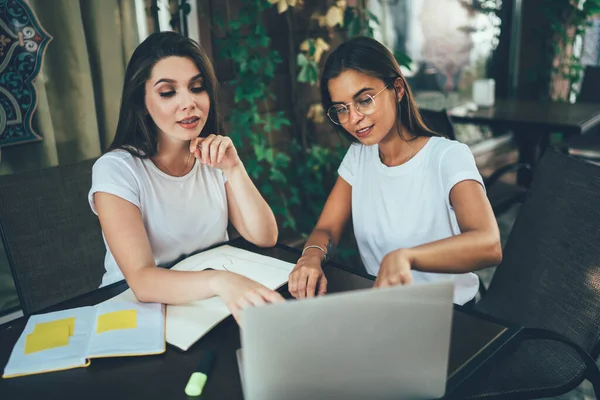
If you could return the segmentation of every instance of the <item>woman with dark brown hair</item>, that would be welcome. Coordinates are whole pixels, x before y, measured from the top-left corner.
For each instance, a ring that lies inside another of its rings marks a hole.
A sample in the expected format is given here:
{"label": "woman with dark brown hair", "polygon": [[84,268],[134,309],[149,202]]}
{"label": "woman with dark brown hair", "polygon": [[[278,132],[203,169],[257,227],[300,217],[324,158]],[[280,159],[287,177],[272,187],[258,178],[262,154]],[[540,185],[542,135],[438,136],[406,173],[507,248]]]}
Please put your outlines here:
{"label": "woman with dark brown hair", "polygon": [[153,33],[136,48],[127,66],[116,135],[108,151],[94,165],[89,201],[93,211],[98,214],[107,248],[102,286],[125,279],[139,301],[171,304],[184,303],[219,295],[236,318],[240,308],[284,300],[279,294],[241,275],[226,271],[176,271],[157,267],[171,265],[182,257],[227,240],[228,221],[249,241],[259,246],[272,246],[276,243],[278,231],[273,213],[250,179],[230,138],[221,135],[218,116],[217,82],[213,68],[204,50],[194,41],[174,32]]}
{"label": "woman with dark brown hair", "polygon": [[454,303],[463,304],[474,298],[478,288],[478,278],[472,271],[498,264],[502,255],[498,228],[473,156],[466,145],[445,138],[429,129],[423,122],[410,89],[392,53],[383,45],[371,38],[358,37],[341,44],[328,58],[321,77],[321,93],[323,108],[338,131],[353,142],[339,168],[339,175],[315,228],[305,245],[303,252],[289,278],[289,290],[294,297],[303,298],[325,293],[327,285],[321,266],[339,241],[345,225],[351,216],[360,255],[367,272],[376,277],[375,287],[450,279],[455,283]]}

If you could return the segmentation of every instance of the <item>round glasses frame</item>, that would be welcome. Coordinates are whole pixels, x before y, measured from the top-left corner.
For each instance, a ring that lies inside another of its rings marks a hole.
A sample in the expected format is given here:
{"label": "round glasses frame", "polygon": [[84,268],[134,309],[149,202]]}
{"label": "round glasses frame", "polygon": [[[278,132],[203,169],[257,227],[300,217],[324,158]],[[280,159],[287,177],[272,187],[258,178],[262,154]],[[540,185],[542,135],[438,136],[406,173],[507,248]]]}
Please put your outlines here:
{"label": "round glasses frame", "polygon": [[[347,120],[342,122],[343,121],[337,122],[331,115],[332,111],[335,112],[335,106],[342,106],[348,110],[352,104],[357,113],[363,116],[372,114],[375,110],[376,105],[375,101],[375,97],[376,97],[386,89],[392,85],[387,85],[374,95],[366,94],[371,99],[372,103],[371,110],[368,112],[360,111],[359,106],[355,101],[350,103],[333,105],[328,109],[327,114],[328,118],[336,125],[341,125],[347,122]],[[348,115],[348,121],[349,119],[349,113]]]}

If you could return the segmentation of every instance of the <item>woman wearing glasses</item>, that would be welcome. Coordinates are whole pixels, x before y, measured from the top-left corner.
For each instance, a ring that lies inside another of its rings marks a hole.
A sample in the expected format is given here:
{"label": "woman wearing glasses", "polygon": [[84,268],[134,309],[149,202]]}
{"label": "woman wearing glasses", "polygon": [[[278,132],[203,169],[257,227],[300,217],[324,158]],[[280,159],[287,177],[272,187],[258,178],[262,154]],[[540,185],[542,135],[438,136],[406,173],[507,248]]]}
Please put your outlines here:
{"label": "woman wearing glasses", "polygon": [[374,39],[361,37],[352,39],[338,47],[327,59],[321,79],[321,93],[323,106],[338,131],[353,142],[339,168],[339,176],[330,194],[315,228],[305,245],[302,255],[289,277],[289,290],[294,297],[303,298],[325,293],[328,285],[321,266],[338,242],[348,220],[352,214],[354,231],[361,258],[368,273],[376,277],[375,287],[449,279],[455,282],[455,303],[463,304],[472,300],[478,289],[478,278],[472,271],[498,264],[502,258],[498,228],[472,154],[466,145],[445,138],[427,128],[421,117],[410,89],[390,51]]}

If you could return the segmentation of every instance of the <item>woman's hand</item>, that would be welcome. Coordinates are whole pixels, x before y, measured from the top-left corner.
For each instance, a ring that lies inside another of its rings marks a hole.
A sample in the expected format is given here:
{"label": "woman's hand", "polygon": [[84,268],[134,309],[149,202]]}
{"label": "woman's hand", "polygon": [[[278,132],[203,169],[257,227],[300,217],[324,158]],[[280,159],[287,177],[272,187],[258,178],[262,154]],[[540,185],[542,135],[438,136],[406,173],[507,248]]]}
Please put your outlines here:
{"label": "woman's hand", "polygon": [[378,275],[375,282],[374,287],[385,287],[397,285],[403,285],[412,283],[412,275],[411,271],[412,267],[412,261],[409,252],[405,249],[400,249],[389,253],[383,258]]}
{"label": "woman's hand", "polygon": [[240,311],[249,306],[257,306],[269,303],[277,303],[285,301],[279,293],[269,289],[261,284],[242,275],[230,272],[224,272],[219,274],[215,281],[214,288],[215,292],[225,303],[231,312],[238,324],[240,324]]}
{"label": "woman's hand", "polygon": [[199,137],[190,141],[190,151],[198,161],[213,168],[218,168],[223,170],[232,168],[240,164],[241,161],[235,148],[230,138],[220,135],[211,134],[205,138]]}
{"label": "woman's hand", "polygon": [[315,254],[314,252],[306,252],[308,253],[300,258],[290,274],[288,282],[289,291],[293,297],[297,298],[314,297],[318,284],[318,295],[322,295],[326,293],[327,287],[327,280],[321,267],[322,255]]}

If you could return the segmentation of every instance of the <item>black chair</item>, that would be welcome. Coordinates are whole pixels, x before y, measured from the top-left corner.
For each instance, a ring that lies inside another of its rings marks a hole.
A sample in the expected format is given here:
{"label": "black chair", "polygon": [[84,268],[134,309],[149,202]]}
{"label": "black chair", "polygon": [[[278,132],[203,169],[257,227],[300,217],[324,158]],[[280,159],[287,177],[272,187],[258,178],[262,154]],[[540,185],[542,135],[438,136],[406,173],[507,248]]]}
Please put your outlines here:
{"label": "black chair", "polygon": [[104,270],[104,259],[106,252],[98,219],[90,209],[86,196],[91,186],[91,171],[94,159],[79,163],[0,177],[0,231],[23,312],[28,315],[63,301],[94,290],[99,286]]}
{"label": "black chair", "polygon": [[600,102],[600,66],[586,66],[581,86],[581,89],[577,100],[581,102],[587,102],[596,103]]}
{"label": "black chair", "polygon": [[475,382],[458,394],[456,398],[479,399],[526,399],[558,396],[575,388],[586,378],[593,384],[596,396],[600,395],[600,371],[595,363],[600,351],[600,167],[548,148],[537,168],[531,187],[521,208],[505,247],[503,260],[496,271],[486,295],[474,306],[475,310],[525,327],[524,334],[512,349],[490,363],[486,369],[477,372],[469,382]]}
{"label": "black chair", "polygon": [[[572,155],[594,163],[600,163],[600,130],[595,130],[585,135],[581,135],[575,136],[567,140],[566,147],[566,151]],[[585,70],[578,99],[579,102],[600,103],[600,66],[587,66]]]}
{"label": "black chair", "polygon": [[[531,170],[530,164],[518,163],[513,163],[504,166],[496,170],[488,177],[484,177],[484,183],[486,187],[487,194],[495,214],[499,215],[508,210],[514,203],[522,201],[525,195],[526,189],[516,185],[506,183],[500,180],[503,175],[523,169]],[[420,112],[427,126],[431,129],[448,137],[449,139],[456,140],[456,137],[453,125],[446,109],[438,110],[420,109]]]}

